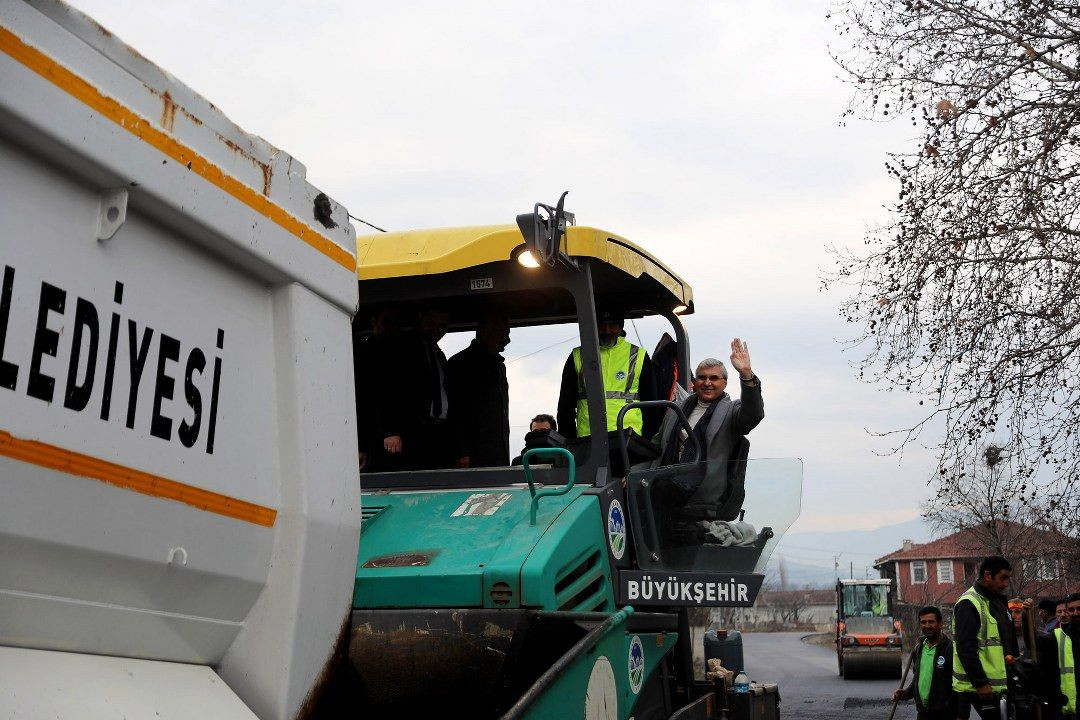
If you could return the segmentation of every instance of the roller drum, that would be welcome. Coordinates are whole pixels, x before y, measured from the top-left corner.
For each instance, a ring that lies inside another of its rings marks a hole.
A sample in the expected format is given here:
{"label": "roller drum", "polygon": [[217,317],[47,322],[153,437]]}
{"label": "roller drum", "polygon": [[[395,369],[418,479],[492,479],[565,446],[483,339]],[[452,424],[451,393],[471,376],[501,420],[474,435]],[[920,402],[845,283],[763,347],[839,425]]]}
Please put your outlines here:
{"label": "roller drum", "polygon": [[855,652],[845,651],[843,657],[843,676],[847,679],[888,678],[900,678],[902,670],[902,653],[892,650],[884,649]]}

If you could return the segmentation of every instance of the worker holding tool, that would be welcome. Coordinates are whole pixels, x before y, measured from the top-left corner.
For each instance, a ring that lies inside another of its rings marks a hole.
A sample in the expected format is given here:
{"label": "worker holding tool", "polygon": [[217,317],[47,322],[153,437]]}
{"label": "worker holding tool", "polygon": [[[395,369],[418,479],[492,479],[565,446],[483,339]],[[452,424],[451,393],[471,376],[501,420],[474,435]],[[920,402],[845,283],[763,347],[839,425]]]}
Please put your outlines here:
{"label": "worker holding tool", "polygon": [[942,617],[939,607],[927,606],[917,611],[922,637],[913,650],[907,665],[908,669],[914,669],[910,684],[895,691],[893,695],[894,709],[897,701],[915,699],[918,720],[954,720],[956,713],[955,697],[952,686],[953,648],[951,640],[942,632]]}
{"label": "worker holding tool", "polygon": [[1002,594],[1010,585],[1012,565],[1002,556],[989,556],[980,563],[978,580],[956,601],[953,614],[953,688],[957,695],[957,718],[967,718],[972,707],[983,720],[1000,720],[999,700],[1006,689],[1007,680],[1006,655],[1016,656],[1018,652],[1006,599]]}
{"label": "worker holding tool", "polygon": [[[1016,720],[1056,720],[1061,717],[1060,710],[1065,701],[1061,693],[1059,666],[1054,638],[1036,627],[1033,601],[1016,598],[1008,601],[1008,607],[1013,623],[1018,652],[1017,659],[1027,661],[1016,665],[1016,660],[1012,661],[1010,675],[1010,698]],[[1007,666],[1011,659],[1006,658]]]}

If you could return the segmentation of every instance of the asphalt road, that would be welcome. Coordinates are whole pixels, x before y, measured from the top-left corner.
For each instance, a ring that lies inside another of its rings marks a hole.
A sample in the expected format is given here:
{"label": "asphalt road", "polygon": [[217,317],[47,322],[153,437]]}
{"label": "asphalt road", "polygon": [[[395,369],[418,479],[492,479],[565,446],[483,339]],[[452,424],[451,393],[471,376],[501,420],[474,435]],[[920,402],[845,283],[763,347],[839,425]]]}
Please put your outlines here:
{"label": "asphalt road", "polygon": [[[831,649],[805,643],[800,638],[806,633],[752,633],[743,635],[746,670],[752,680],[778,683],[781,700],[781,719],[786,720],[887,720],[891,707],[891,694],[899,686],[899,679],[881,680],[846,680],[838,676],[835,652]],[[912,703],[900,703],[895,716],[896,720],[913,720],[916,714]]]}

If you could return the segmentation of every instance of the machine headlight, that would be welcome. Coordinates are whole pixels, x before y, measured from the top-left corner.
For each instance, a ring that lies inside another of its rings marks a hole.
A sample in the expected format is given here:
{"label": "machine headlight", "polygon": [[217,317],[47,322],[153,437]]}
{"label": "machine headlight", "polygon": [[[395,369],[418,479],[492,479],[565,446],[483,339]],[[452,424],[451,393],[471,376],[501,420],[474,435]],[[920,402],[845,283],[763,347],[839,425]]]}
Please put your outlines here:
{"label": "machine headlight", "polygon": [[517,255],[517,262],[523,267],[531,269],[540,267],[540,263],[531,250],[526,250]]}

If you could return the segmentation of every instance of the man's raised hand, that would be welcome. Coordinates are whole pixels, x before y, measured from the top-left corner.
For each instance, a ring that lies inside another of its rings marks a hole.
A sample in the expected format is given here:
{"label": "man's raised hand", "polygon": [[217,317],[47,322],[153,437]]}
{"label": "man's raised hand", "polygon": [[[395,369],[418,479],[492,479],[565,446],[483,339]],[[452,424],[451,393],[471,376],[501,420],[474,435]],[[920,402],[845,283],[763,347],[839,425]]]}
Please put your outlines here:
{"label": "man's raised hand", "polygon": [[734,338],[731,344],[731,354],[730,359],[731,365],[739,374],[743,380],[750,380],[753,376],[750,358],[746,343],[739,338]]}

